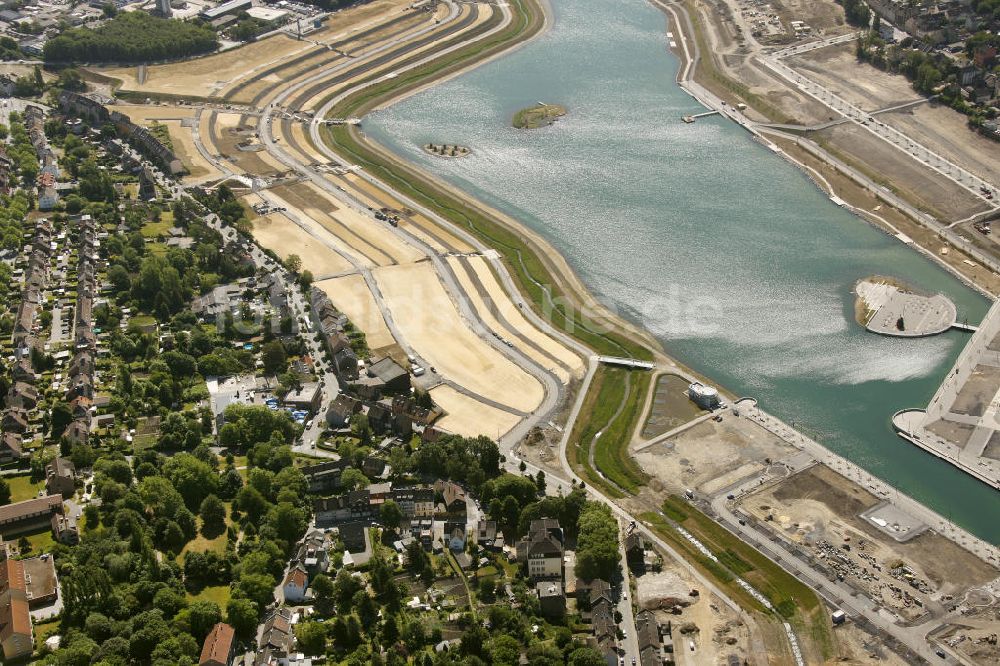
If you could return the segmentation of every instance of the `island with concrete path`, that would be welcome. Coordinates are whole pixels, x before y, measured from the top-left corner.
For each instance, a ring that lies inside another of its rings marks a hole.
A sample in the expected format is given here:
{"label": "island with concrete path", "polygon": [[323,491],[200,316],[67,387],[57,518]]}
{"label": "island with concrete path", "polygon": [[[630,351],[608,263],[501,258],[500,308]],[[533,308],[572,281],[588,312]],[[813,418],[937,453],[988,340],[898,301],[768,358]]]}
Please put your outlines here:
{"label": "island with concrete path", "polygon": [[925,294],[891,277],[873,276],[859,281],[853,290],[856,296],[855,311],[857,321],[869,331],[882,335],[898,337],[921,337],[935,335],[945,332],[955,325],[957,311],[953,302],[942,294]]}

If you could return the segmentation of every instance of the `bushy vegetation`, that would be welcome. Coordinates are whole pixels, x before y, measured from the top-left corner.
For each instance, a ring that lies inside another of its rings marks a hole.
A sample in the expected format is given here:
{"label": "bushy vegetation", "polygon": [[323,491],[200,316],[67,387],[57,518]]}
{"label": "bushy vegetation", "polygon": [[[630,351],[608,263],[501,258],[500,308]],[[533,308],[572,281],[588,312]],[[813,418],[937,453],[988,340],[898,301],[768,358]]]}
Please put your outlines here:
{"label": "bushy vegetation", "polygon": [[209,28],[195,23],[154,17],[144,12],[125,12],[95,29],[83,27],[70,29],[45,44],[43,57],[47,63],[111,62],[122,63],[140,63],[198,55],[210,52],[218,48],[219,43],[215,33]]}
{"label": "bushy vegetation", "polygon": [[871,12],[867,4],[864,0],[835,0],[844,7],[846,20],[851,25],[867,28],[871,20]]}

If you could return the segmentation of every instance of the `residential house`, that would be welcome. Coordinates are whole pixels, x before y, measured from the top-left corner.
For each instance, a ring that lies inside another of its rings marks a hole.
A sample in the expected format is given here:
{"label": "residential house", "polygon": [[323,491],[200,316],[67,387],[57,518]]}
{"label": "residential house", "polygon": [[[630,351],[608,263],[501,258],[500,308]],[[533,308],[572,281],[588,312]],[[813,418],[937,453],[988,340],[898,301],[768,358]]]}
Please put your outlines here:
{"label": "residential house", "polygon": [[431,518],[434,514],[434,489],[425,487],[407,487],[394,489],[391,497],[400,507],[405,516],[412,518]]}
{"label": "residential house", "polygon": [[308,574],[304,566],[296,562],[289,570],[286,575],[282,584],[282,591],[285,602],[299,604],[304,602],[306,598],[306,590],[308,583]]}
{"label": "residential house", "polygon": [[617,666],[618,662],[617,639],[617,625],[614,620],[613,605],[602,600],[591,612],[591,619],[594,637],[598,650],[604,658],[608,666]]}
{"label": "residential house", "polygon": [[590,609],[598,608],[601,604],[605,604],[610,607],[614,605],[610,583],[602,579],[595,579],[588,584],[586,596]]}
{"label": "residential house", "polygon": [[198,666],[231,666],[235,655],[235,633],[233,627],[221,622],[214,625],[204,642]]}
{"label": "residential house", "polygon": [[464,521],[446,521],[444,525],[444,540],[450,550],[459,552],[464,551],[466,540],[466,525]]}
{"label": "residential house", "polygon": [[45,467],[46,477],[46,489],[49,495],[61,494],[63,498],[68,499],[72,497],[75,493],[75,478],[76,476],[75,467],[71,461],[60,457],[56,457]]}
{"label": "residential house", "polygon": [[4,432],[14,433],[22,435],[28,430],[29,424],[27,413],[23,410],[13,408],[9,408],[4,411],[2,420],[0,420],[0,426]]}
{"label": "residential house", "polygon": [[308,491],[312,493],[327,493],[332,492],[340,488],[340,478],[343,471],[351,462],[346,459],[340,459],[335,461],[331,461],[304,466],[301,470],[308,483]]}
{"label": "residential house", "polygon": [[560,618],[565,614],[566,606],[566,599],[561,582],[553,581],[541,581],[536,584],[535,590],[539,600],[541,614],[545,617],[555,619]]}
{"label": "residential house", "polygon": [[624,545],[626,553],[627,564],[633,569],[641,567],[643,563],[645,554],[645,549],[643,540],[641,536],[637,531],[634,531],[626,537]]}
{"label": "residential house", "polygon": [[54,537],[58,542],[70,545],[74,545],[79,542],[79,529],[76,519],[72,516],[56,513],[51,516],[51,529]]}
{"label": "residential house", "polygon": [[78,418],[73,420],[65,430],[63,435],[69,442],[77,444],[85,444],[88,442],[90,430],[90,419],[86,418]]}
{"label": "residential house", "polygon": [[339,535],[347,551],[353,553],[360,553],[366,551],[366,523],[358,521],[354,521],[345,523],[339,526]]}
{"label": "residential house", "polygon": [[488,550],[498,551],[502,551],[504,546],[504,538],[502,533],[497,530],[497,522],[493,520],[480,520],[477,525],[477,544]]}
{"label": "residential house", "polygon": [[0,645],[5,662],[30,656],[33,650],[33,631],[23,562],[11,559],[6,547],[0,539]]}
{"label": "residential house", "polygon": [[326,572],[329,567],[329,560],[325,535],[319,531],[308,532],[298,546],[295,559],[303,566],[310,577]]}
{"label": "residential house", "polygon": [[467,499],[465,490],[454,482],[438,480],[435,484],[435,492],[442,495],[445,512],[450,515],[465,515],[467,511],[466,505]]}
{"label": "residential house", "polygon": [[659,626],[654,614],[645,609],[638,612],[635,617],[635,622],[641,666],[662,666],[662,644]]}
{"label": "residential house", "polygon": [[[263,664],[278,663],[282,660],[286,661],[294,646],[293,613],[289,608],[276,608],[265,620],[260,638],[258,654],[254,664]],[[276,662],[271,662],[270,658],[274,658]],[[263,656],[266,660],[260,661]]]}
{"label": "residential house", "polygon": [[533,581],[553,579],[562,580],[563,572],[563,532],[557,519],[548,519],[532,520],[526,538],[518,542],[516,547],[518,560],[527,564],[529,578]]}
{"label": "residential house", "polygon": [[8,393],[7,406],[29,411],[35,408],[38,402],[38,393],[34,386],[25,382],[15,382],[11,387]]}
{"label": "residential house", "polygon": [[12,432],[4,432],[0,441],[0,464],[13,462],[21,459],[23,455],[22,442],[22,438],[20,434]]}
{"label": "residential house", "polygon": [[348,426],[353,415],[360,412],[362,408],[362,403],[356,399],[341,393],[330,404],[326,413],[326,419],[329,426],[334,429],[340,429]]}

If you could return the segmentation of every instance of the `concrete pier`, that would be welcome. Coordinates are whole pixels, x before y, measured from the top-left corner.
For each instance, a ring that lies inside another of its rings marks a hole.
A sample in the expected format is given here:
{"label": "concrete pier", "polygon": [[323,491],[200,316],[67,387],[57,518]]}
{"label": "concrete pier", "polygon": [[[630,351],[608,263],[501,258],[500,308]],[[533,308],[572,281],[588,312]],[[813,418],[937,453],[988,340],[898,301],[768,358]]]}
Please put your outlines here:
{"label": "concrete pier", "polygon": [[955,466],[996,489],[1000,489],[1000,301],[996,301],[988,312],[926,408],[903,410],[892,416],[893,427],[899,436]]}

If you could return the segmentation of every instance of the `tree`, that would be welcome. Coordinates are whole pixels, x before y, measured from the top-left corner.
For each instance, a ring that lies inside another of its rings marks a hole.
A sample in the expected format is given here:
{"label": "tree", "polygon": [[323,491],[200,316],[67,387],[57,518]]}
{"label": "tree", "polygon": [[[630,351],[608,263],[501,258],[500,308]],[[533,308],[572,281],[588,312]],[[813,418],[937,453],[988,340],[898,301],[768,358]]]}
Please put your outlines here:
{"label": "tree", "polygon": [[50,422],[50,434],[53,439],[57,439],[61,437],[73,418],[72,410],[67,402],[59,400],[53,407],[51,411]]}
{"label": "tree", "polygon": [[241,598],[232,598],[227,604],[226,611],[227,623],[233,627],[237,635],[244,639],[252,636],[256,632],[259,612],[257,605],[252,600]]}
{"label": "tree", "polygon": [[10,503],[11,497],[11,492],[9,484],[6,479],[0,478],[0,506],[6,505]]}
{"label": "tree", "polygon": [[298,273],[301,268],[302,264],[301,258],[296,254],[289,254],[284,262],[287,269],[294,273]]}
{"label": "tree", "polygon": [[326,644],[327,634],[326,625],[316,622],[301,622],[295,625],[295,634],[298,644],[306,655],[320,655],[324,653]]}
{"label": "tree", "polygon": [[318,574],[312,580],[310,586],[314,595],[314,605],[317,612],[322,615],[331,615],[334,611],[334,583],[326,574]]}
{"label": "tree", "polygon": [[183,498],[186,506],[193,511],[199,509],[203,500],[218,488],[218,477],[215,472],[210,466],[189,453],[180,453],[168,459],[164,465],[162,472],[163,476],[169,480]]}
{"label": "tree", "polygon": [[404,516],[403,511],[395,501],[391,500],[387,500],[382,505],[380,509],[380,519],[383,526],[394,530],[398,528]]}
{"label": "tree", "polygon": [[226,507],[219,498],[213,494],[209,494],[201,503],[199,513],[203,522],[202,531],[206,536],[206,538],[213,538],[222,533],[225,529]]}
{"label": "tree", "polygon": [[589,647],[580,647],[571,652],[567,664],[569,666],[606,666],[606,662],[603,656],[593,648]]}
{"label": "tree", "polygon": [[209,633],[214,625],[221,621],[221,611],[218,605],[214,601],[201,600],[193,602],[187,610],[189,614],[189,619],[190,633],[201,643]]}
{"label": "tree", "polygon": [[488,649],[491,663],[503,666],[515,666],[519,661],[521,650],[521,645],[517,640],[510,636],[504,635],[499,635],[489,640]]}
{"label": "tree", "polygon": [[351,491],[361,487],[365,487],[369,485],[370,481],[360,470],[352,467],[346,467],[341,474],[341,487],[347,491]]}
{"label": "tree", "polygon": [[287,354],[283,344],[278,340],[274,340],[263,345],[261,359],[266,373],[274,375],[282,373],[287,368]]}

